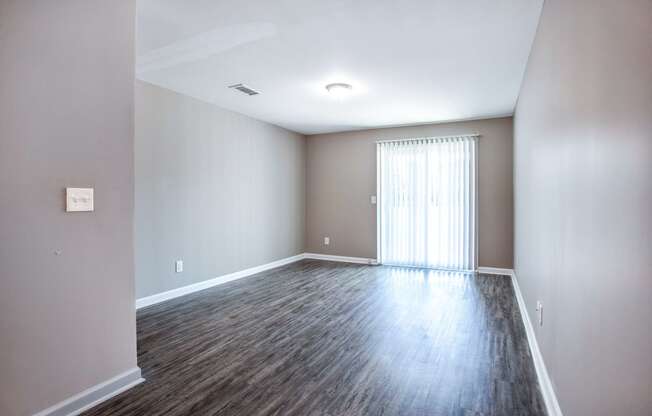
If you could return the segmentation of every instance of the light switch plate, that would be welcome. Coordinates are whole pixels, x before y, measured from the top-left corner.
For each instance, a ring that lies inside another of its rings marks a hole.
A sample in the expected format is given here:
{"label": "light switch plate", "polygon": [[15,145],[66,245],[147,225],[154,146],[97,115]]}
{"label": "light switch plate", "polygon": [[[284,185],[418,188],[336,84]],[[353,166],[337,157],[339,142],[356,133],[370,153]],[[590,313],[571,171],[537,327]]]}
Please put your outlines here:
{"label": "light switch plate", "polygon": [[66,188],[66,212],[94,211],[94,207],[93,188]]}
{"label": "light switch plate", "polygon": [[370,202],[373,206],[374,205],[377,203],[377,199],[376,195],[372,195],[370,198]]}

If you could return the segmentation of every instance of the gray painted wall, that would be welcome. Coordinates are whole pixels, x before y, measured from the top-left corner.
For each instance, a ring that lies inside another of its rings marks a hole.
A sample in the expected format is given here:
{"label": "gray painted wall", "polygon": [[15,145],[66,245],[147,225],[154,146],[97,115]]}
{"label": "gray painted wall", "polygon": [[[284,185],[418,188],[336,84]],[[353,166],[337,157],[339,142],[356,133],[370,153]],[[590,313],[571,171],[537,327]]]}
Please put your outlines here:
{"label": "gray painted wall", "polygon": [[[477,132],[481,134],[478,152],[479,178],[478,214],[479,220],[479,266],[511,268],[513,257],[512,118],[493,119],[429,125],[368,130],[308,136],[306,207],[307,211],[306,234],[306,252],[370,258],[376,258],[376,206],[370,203],[370,196],[376,194],[376,140],[460,134]],[[323,236],[329,236],[331,240],[329,247],[323,244]]]}
{"label": "gray painted wall", "polygon": [[[305,138],[301,135],[138,80],[136,89],[136,293],[139,298],[302,253],[304,244],[305,202]],[[177,258],[184,261],[184,273],[174,273],[174,263]]]}
{"label": "gray painted wall", "polygon": [[[133,218],[133,150],[134,34],[135,2],[131,0],[60,0],[56,1],[2,0],[0,6],[0,210],[0,414],[7,416],[32,414],[136,366],[136,344],[134,298]],[[95,187],[95,212],[65,213],[65,186]]]}
{"label": "gray painted wall", "polygon": [[544,326],[535,328],[538,341],[565,416],[604,415],[642,416],[652,414],[652,202],[652,4],[649,0],[608,1],[573,0],[546,0],[515,115],[515,263],[517,275],[532,321],[536,322],[535,302],[538,298],[544,304]]}

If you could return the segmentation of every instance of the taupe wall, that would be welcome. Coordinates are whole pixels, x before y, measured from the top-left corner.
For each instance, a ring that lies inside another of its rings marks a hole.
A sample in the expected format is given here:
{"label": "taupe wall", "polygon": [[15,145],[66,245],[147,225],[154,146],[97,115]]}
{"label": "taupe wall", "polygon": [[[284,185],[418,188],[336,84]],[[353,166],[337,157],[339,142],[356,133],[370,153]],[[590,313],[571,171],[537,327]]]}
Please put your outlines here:
{"label": "taupe wall", "polygon": [[536,322],[535,303],[540,299],[544,306],[544,326],[535,328],[538,341],[565,416],[652,415],[652,151],[652,2],[648,0],[607,1],[577,0],[546,0],[545,5],[517,107],[515,120],[515,263],[517,275],[532,321]]}
{"label": "taupe wall", "polygon": [[[136,88],[136,293],[139,298],[302,253],[304,244],[305,202],[305,140],[303,136],[138,80]],[[184,273],[174,273],[174,262],[177,258],[184,261]]]}
{"label": "taupe wall", "polygon": [[[511,268],[513,256],[512,133],[512,118],[507,118],[407,127],[379,129],[320,135],[308,136],[306,206],[307,211],[306,232],[306,252],[358,257],[376,258],[376,206],[370,203],[370,196],[376,194],[376,140],[449,135],[477,132],[481,134],[478,151],[479,179],[478,213],[479,217],[479,266]],[[325,235],[331,238],[329,247],[323,244]]]}
{"label": "taupe wall", "polygon": [[[0,379],[0,414],[7,416],[32,414],[136,366],[133,245],[133,94],[135,2],[131,0],[60,0],[56,1],[4,0],[0,2]],[[95,212],[66,213],[64,209],[64,190],[66,186],[95,187]]]}

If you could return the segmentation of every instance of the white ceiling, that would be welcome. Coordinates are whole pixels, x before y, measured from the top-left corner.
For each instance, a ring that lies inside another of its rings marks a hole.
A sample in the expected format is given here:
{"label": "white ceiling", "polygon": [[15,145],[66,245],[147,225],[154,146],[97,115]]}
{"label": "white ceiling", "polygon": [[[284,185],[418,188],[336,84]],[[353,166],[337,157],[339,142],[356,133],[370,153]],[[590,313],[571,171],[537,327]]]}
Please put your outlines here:
{"label": "white ceiling", "polygon": [[[304,134],[309,134],[397,125],[404,125],[512,115],[543,0],[182,0],[138,0],[137,78]],[[354,94],[339,101],[328,95],[324,86],[331,82],[346,82],[353,85]],[[255,96],[248,96],[226,87],[241,82],[261,92]]]}

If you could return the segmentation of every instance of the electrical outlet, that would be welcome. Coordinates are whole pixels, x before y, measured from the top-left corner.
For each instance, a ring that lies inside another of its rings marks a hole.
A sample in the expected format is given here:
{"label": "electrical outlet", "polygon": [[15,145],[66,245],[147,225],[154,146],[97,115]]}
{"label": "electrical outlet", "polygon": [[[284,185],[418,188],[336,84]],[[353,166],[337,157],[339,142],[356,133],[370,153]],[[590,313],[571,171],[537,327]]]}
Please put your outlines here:
{"label": "electrical outlet", "polygon": [[538,316],[539,326],[543,326],[543,306],[541,301],[537,301],[536,308],[537,313],[538,311]]}
{"label": "electrical outlet", "polygon": [[370,203],[373,205],[377,204],[377,199],[376,195],[372,195],[370,198]]}
{"label": "electrical outlet", "polygon": [[330,243],[330,237],[324,237],[324,245],[329,245]]}
{"label": "electrical outlet", "polygon": [[175,263],[175,271],[176,273],[180,273],[183,272],[183,261],[181,260],[177,260]]}

